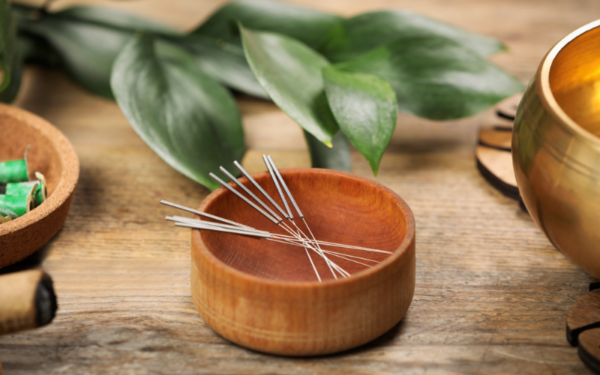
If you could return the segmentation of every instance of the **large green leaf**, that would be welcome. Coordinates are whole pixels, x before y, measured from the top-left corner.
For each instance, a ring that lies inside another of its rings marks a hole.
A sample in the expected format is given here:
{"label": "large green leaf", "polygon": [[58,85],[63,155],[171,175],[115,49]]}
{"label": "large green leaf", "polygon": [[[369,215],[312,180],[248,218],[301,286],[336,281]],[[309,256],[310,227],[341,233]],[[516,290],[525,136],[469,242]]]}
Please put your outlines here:
{"label": "large green leaf", "polygon": [[481,111],[511,95],[524,90],[523,84],[493,64],[452,40],[440,37],[419,37],[401,39],[372,51],[357,59],[336,65],[338,69],[348,72],[373,74],[389,82],[396,94],[399,110],[422,117],[439,120],[458,118],[469,116]]}
{"label": "large green leaf", "polygon": [[326,59],[305,45],[291,38],[281,35],[272,33],[252,31],[240,26],[246,57],[254,73],[265,90],[276,104],[303,128],[324,143],[330,145],[333,136],[338,130],[338,126],[330,110],[325,93],[321,69],[329,65]]}
{"label": "large green leaf", "polygon": [[10,7],[7,0],[0,0],[0,101],[5,102],[9,102],[13,100],[19,88],[21,79],[21,68],[22,62],[18,51],[18,47],[16,41],[16,29],[14,19],[12,15]]}
{"label": "large green leaf", "polygon": [[266,99],[269,97],[256,78],[246,60],[243,49],[239,46],[222,43],[206,38],[196,38],[193,41],[187,37],[184,41],[180,40],[179,43],[187,49],[193,54],[202,70],[208,75],[214,79],[232,88],[250,95]]}
{"label": "large green leaf", "polygon": [[390,43],[399,38],[405,39],[419,37],[443,37],[451,40],[481,56],[485,57],[505,49],[503,45],[495,39],[463,30],[412,12],[403,10],[387,10],[358,15],[339,24],[332,30],[326,43],[319,51],[325,55],[330,61],[339,62],[355,58],[381,45]]}
{"label": "large green leaf", "polygon": [[172,44],[153,40],[151,37],[140,35],[125,46],[115,62],[111,82],[116,100],[133,128],[148,145],[164,160],[171,166],[188,177],[212,189],[218,188],[219,184],[208,177],[208,173],[218,171],[221,165],[234,171],[232,161],[242,159],[244,151],[244,138],[240,115],[234,100],[226,89],[203,73],[196,64],[193,57],[183,49]]}
{"label": "large green leaf", "polygon": [[387,82],[380,78],[370,74],[350,73],[340,71],[331,65],[323,70],[327,97],[333,113],[341,129],[355,147],[363,154],[370,164],[375,176],[377,173],[379,163],[390,140],[396,124],[397,114],[397,101],[393,90]]}
{"label": "large green leaf", "polygon": [[341,17],[278,1],[260,0],[242,0],[229,3],[222,7],[195,31],[191,35],[200,35],[213,38],[232,43],[239,43],[240,38],[237,24],[240,23],[249,29],[274,32],[292,37],[314,48],[319,47],[324,41],[331,29],[343,21]]}
{"label": "large green leaf", "polygon": [[[13,57],[9,60],[0,62],[0,65],[5,66],[4,75],[5,73],[4,79],[6,79],[8,83],[3,89],[0,89],[0,102],[11,103],[17,95],[20,88],[22,78],[23,58],[23,54],[18,43],[12,42],[16,44],[10,49],[14,49],[12,53],[8,53],[7,55]],[[0,57],[0,61],[4,58]],[[2,70],[1,66],[0,70]]]}
{"label": "large green leaf", "polygon": [[112,98],[112,92],[110,86],[110,75],[113,63],[122,48],[133,36],[135,32],[72,19],[45,15],[38,20],[21,19],[19,25],[22,30],[44,38],[57,51],[66,70],[73,79],[87,89],[101,96]]}
{"label": "large green leaf", "polygon": [[40,12],[24,7],[19,7],[19,25],[22,30],[43,38],[48,41],[60,56],[62,64],[72,78],[87,89],[101,96],[112,98],[112,92],[110,86],[110,75],[113,63],[122,48],[133,36],[136,31],[146,31],[174,37],[182,34],[166,26],[143,19],[131,14],[100,7],[75,7],[53,14],[41,12],[39,17],[27,17],[28,12]]}
{"label": "large green leaf", "polygon": [[101,7],[77,6],[53,14],[53,16],[58,17],[71,19],[85,21],[115,28],[119,28],[124,30],[139,31],[162,35],[172,36],[176,37],[183,36],[183,33],[168,26],[143,18],[141,18],[133,14],[113,9]]}
{"label": "large green leaf", "polygon": [[277,1],[261,0],[243,0],[229,3],[222,7],[197,29],[180,41],[197,57],[198,62],[207,74],[226,85],[247,94],[263,98],[268,98],[252,72],[243,54],[239,30],[237,24],[239,22],[250,29],[275,32],[293,37],[310,46],[316,47],[321,45],[332,28],[343,21],[341,17]]}
{"label": "large green leaf", "polygon": [[321,168],[337,170],[348,172],[351,172],[351,159],[350,148],[347,137],[340,130],[335,134],[332,140],[333,147],[327,147],[321,142],[309,133],[304,130],[304,134],[310,154],[312,168]]}

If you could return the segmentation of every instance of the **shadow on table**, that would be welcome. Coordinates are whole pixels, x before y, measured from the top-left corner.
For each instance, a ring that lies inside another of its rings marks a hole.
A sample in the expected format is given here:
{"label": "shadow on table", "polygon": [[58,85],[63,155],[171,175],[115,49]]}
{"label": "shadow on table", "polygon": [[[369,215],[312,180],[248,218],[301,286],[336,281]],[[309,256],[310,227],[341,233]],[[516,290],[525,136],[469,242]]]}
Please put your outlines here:
{"label": "shadow on table", "polygon": [[240,348],[257,354],[276,357],[284,359],[291,359],[297,361],[329,360],[358,354],[375,349],[386,346],[391,342],[395,340],[398,336],[402,334],[405,319],[402,319],[401,321],[389,330],[377,338],[365,344],[358,347],[337,353],[325,355],[317,356],[298,357],[278,355],[256,351],[255,350],[243,347],[231,342],[231,344]]}
{"label": "shadow on table", "polygon": [[40,267],[43,262],[47,257],[50,253],[49,246],[46,245],[40,249],[21,261],[6,267],[0,269],[0,275],[15,272],[22,271],[26,270]]}

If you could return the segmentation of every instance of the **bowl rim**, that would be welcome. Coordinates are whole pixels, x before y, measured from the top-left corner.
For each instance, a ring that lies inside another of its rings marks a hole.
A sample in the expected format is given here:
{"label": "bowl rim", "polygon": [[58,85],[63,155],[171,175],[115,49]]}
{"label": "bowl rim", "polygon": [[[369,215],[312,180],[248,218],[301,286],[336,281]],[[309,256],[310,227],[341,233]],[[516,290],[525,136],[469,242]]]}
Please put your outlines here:
{"label": "bowl rim", "polygon": [[80,166],[78,157],[72,145],[66,137],[55,127],[44,119],[26,110],[6,104],[0,103],[0,113],[13,118],[27,126],[36,132],[41,133],[48,139],[51,146],[57,150],[62,164],[62,172],[58,183],[54,191],[43,204],[26,214],[8,222],[0,225],[0,239],[4,235],[17,232],[24,229],[30,225],[43,219],[49,215],[64,204],[74,191],[79,177]]}
{"label": "bowl rim", "polygon": [[[331,174],[353,179],[362,183],[372,184],[393,196],[399,205],[405,219],[407,232],[401,242],[391,255],[377,265],[360,271],[350,277],[321,281],[294,281],[266,279],[243,272],[223,262],[210,252],[203,240],[202,233],[197,229],[192,229],[191,252],[197,251],[202,254],[212,267],[216,267],[225,273],[232,277],[256,284],[274,287],[296,288],[301,289],[319,287],[334,287],[362,281],[406,257],[411,245],[415,242],[416,228],[414,214],[406,202],[396,193],[378,182],[359,176],[350,173],[333,170],[314,168],[289,168],[280,170],[282,176],[291,173],[304,173]],[[206,206],[222,194],[231,194],[226,188],[220,187],[204,199],[198,209],[204,212]],[[251,176],[258,178],[269,175],[267,171],[254,174]],[[242,183],[248,179],[243,177],[239,179]],[[235,187],[234,183],[230,182],[231,187]],[[195,262],[193,254],[191,262]]]}
{"label": "bowl rim", "polygon": [[545,107],[553,116],[562,127],[572,131],[577,135],[593,143],[595,147],[600,148],[600,139],[582,127],[567,115],[557,102],[552,92],[550,84],[550,73],[554,60],[563,49],[567,45],[578,37],[591,30],[600,26],[600,19],[589,23],[575,30],[559,41],[546,55],[542,61],[538,70],[537,77],[537,86],[540,93],[540,98]]}

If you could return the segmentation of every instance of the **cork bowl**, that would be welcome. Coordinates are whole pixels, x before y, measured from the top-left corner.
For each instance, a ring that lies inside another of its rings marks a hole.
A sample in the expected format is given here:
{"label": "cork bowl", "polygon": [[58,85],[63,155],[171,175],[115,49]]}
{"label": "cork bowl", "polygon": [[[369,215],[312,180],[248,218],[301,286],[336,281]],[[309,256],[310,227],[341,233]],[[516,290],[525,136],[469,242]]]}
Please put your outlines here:
{"label": "cork bowl", "polygon": [[[191,286],[194,303],[206,323],[225,338],[247,348],[278,355],[301,356],[323,355],[350,349],[366,343],[385,333],[402,319],[412,300],[415,284],[415,222],[410,208],[398,195],[376,182],[343,172],[315,169],[283,169],[281,173],[304,214],[304,218],[317,239],[388,251],[392,254],[336,248],[325,249],[374,260],[372,268],[330,255],[331,260],[350,273],[352,277],[334,279],[325,262],[313,253],[312,259],[323,282],[319,282],[304,248],[231,234],[192,230],[192,255]],[[260,229],[283,234],[282,230],[230,192],[222,188],[208,196],[200,206],[200,210]],[[252,176],[281,206],[281,202],[268,173],[260,173]],[[241,182],[256,194],[260,195],[246,178],[241,178]],[[296,218],[299,228],[308,233],[302,221]]]}
{"label": "cork bowl", "polygon": [[0,103],[0,161],[22,159],[26,148],[30,146],[27,157],[30,179],[34,179],[34,172],[41,172],[47,179],[48,197],[46,201],[28,213],[14,220],[0,225],[0,268],[20,261],[33,253],[49,241],[60,229],[64,223],[70,207],[79,174],[79,163],[78,158],[72,146],[63,134],[45,120],[24,110]]}

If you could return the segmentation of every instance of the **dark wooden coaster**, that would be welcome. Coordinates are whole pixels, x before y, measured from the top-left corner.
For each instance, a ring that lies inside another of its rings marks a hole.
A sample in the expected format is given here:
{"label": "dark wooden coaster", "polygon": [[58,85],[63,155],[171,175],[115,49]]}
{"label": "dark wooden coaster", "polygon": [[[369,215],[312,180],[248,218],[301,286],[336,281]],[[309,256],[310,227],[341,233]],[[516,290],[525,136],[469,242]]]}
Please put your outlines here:
{"label": "dark wooden coaster", "polygon": [[476,161],[477,168],[485,179],[495,188],[506,196],[519,201],[520,207],[526,211],[525,207],[522,203],[516,181],[513,168],[511,151],[512,131],[512,127],[521,95],[516,95],[508,99],[497,105],[494,117],[488,120],[480,130],[478,140],[478,145],[475,151]]}
{"label": "dark wooden coaster", "polygon": [[478,169],[482,175],[487,181],[504,195],[516,200],[520,200],[520,196],[515,177],[512,162],[512,156],[510,151],[503,150],[479,145],[476,149],[476,164]]}
{"label": "dark wooden coaster", "polygon": [[568,342],[574,346],[578,346],[578,354],[583,362],[596,373],[600,375],[600,280],[595,280],[590,285],[590,291],[576,301],[570,310],[567,319],[566,333]]}

